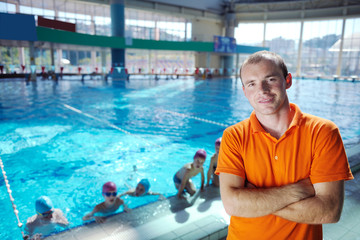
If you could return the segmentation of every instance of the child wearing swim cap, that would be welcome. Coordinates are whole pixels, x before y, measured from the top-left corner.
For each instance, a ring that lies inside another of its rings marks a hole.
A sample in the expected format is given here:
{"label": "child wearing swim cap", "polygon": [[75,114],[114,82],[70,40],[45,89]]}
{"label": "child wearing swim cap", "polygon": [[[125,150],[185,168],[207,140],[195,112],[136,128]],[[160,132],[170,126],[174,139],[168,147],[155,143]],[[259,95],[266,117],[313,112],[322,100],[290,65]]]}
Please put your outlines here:
{"label": "child wearing swim cap", "polygon": [[125,213],[131,211],[127,207],[122,199],[120,199],[120,196],[117,196],[117,188],[115,183],[111,182],[107,182],[103,185],[102,190],[102,194],[105,200],[105,201],[101,203],[96,205],[92,211],[84,216],[82,219],[85,221],[93,219],[98,223],[102,223],[106,221],[106,217],[104,216],[93,216],[97,213],[99,213],[105,215],[112,213],[114,213],[122,204],[124,208]]}
{"label": "child wearing swim cap", "polygon": [[55,231],[57,227],[66,227],[70,224],[60,209],[54,208],[53,204],[49,197],[45,196],[40,196],[35,202],[35,209],[37,214],[27,219],[25,230],[29,235],[30,239],[40,239],[42,235],[47,235]]}
{"label": "child wearing swim cap", "polygon": [[141,179],[137,185],[135,189],[131,189],[128,191],[124,193],[119,195],[120,197],[123,196],[127,195],[135,197],[137,197],[149,195],[159,195],[159,198],[162,200],[166,198],[162,195],[162,194],[154,192],[149,191],[150,187],[150,183],[148,179]]}
{"label": "child wearing swim cap", "polygon": [[212,155],[210,165],[207,174],[207,181],[206,186],[209,186],[210,180],[211,178],[212,180],[212,184],[217,187],[219,187],[219,176],[215,174],[215,171],[217,167],[218,157],[220,146],[221,141],[221,137],[215,140],[215,153]]}
{"label": "child wearing swim cap", "polygon": [[195,154],[193,158],[193,162],[187,163],[179,170],[177,172],[174,176],[173,179],[176,189],[178,189],[177,197],[181,199],[186,199],[183,195],[184,190],[186,190],[192,197],[196,192],[196,188],[191,179],[193,177],[200,173],[201,173],[201,185],[200,190],[203,191],[204,189],[204,172],[203,165],[206,159],[206,151],[202,149],[199,149]]}

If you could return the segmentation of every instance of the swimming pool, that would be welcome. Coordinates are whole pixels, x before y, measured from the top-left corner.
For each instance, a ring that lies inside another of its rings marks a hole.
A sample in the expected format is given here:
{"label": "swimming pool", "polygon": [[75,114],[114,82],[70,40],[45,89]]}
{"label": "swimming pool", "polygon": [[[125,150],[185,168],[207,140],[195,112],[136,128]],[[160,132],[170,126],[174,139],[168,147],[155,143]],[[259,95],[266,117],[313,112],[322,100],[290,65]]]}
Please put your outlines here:
{"label": "swimming pool", "polygon": [[[103,199],[101,195],[101,185],[107,181],[114,181],[118,186],[118,192],[127,191],[126,183],[134,187],[137,181],[145,177],[149,178],[152,191],[163,193],[167,197],[177,194],[172,179],[173,175],[184,163],[192,161],[193,154],[200,148],[204,148],[208,154],[205,170],[214,151],[214,141],[221,136],[225,127],[247,118],[251,112],[251,108],[242,92],[240,79],[208,80],[181,79],[177,80],[130,79],[130,81],[112,81],[90,80],[82,82],[77,77],[56,82],[40,80],[28,83],[21,80],[0,80],[0,155],[4,164],[21,221],[25,224],[27,218],[35,214],[34,201],[41,195],[46,195],[51,198],[56,208],[62,209],[73,227],[82,224],[81,217]],[[360,143],[360,83],[311,80],[295,80],[288,93],[291,102],[297,103],[303,111],[330,119],[339,126],[346,148]],[[21,237],[4,182],[0,180],[0,197],[3,211],[0,212],[0,219],[8,219],[0,225],[0,239],[13,239],[17,234]],[[131,209],[158,199],[156,197],[131,198],[127,196],[125,200]],[[195,184],[199,186],[200,178],[196,177]]]}

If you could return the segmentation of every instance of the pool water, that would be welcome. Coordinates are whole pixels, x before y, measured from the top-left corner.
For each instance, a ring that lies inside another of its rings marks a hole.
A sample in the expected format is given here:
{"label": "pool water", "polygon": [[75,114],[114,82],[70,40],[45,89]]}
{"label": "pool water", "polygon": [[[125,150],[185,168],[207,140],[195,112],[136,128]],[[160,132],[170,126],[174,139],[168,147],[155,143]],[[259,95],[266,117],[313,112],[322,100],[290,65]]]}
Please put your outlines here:
{"label": "pool water", "polygon": [[[209,153],[205,165],[205,175],[208,168],[211,156],[214,152],[214,141],[221,136],[225,128],[248,117],[252,110],[243,94],[240,80],[232,79],[210,80],[181,79],[177,80],[130,79],[130,81],[115,81],[89,80],[82,82],[76,78],[69,78],[57,82],[40,80],[28,83],[18,79],[0,80],[0,155],[3,161],[21,221],[25,224],[27,218],[35,214],[34,203],[39,196],[46,195],[51,198],[56,208],[62,209],[73,227],[83,224],[81,217],[104,199],[101,194],[102,184],[110,180],[117,184],[119,192],[125,192],[129,186],[135,187],[137,182],[143,178],[149,178],[152,191],[161,193],[167,197],[175,195],[176,190],[172,181],[173,175],[184,163],[191,162],[195,152],[201,147]],[[360,142],[360,83],[296,79],[288,92],[290,101],[298,104],[302,111],[332,120],[339,126],[345,146],[348,148]],[[0,219],[8,219],[0,225],[0,239],[12,239],[21,237],[4,182],[0,180],[0,199],[2,208]],[[147,197],[124,197],[125,202],[131,209],[158,200],[157,195]],[[200,175],[193,179],[198,188],[200,183]]]}

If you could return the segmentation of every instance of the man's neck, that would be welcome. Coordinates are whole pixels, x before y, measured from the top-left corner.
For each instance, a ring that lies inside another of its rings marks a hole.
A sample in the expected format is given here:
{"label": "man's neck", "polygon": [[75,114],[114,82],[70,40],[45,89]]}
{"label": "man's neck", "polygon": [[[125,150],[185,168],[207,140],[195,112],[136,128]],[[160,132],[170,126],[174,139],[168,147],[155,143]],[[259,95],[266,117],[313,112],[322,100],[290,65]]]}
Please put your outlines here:
{"label": "man's neck", "polygon": [[286,131],[289,127],[291,123],[295,113],[295,111],[291,109],[289,104],[287,101],[284,105],[277,113],[269,115],[256,115],[258,120],[266,132],[271,133],[269,134],[277,139],[280,139],[281,137]]}

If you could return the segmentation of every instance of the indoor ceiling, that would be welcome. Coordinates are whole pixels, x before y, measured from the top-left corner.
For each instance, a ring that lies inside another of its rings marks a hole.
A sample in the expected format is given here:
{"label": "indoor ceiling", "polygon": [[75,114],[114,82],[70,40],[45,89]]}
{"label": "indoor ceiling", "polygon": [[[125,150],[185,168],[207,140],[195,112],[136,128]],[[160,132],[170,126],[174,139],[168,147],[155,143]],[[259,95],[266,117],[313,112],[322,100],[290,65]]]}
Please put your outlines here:
{"label": "indoor ceiling", "polygon": [[[228,12],[235,13],[238,22],[244,21],[249,22],[279,20],[290,20],[309,19],[328,18],[351,17],[360,17],[360,0],[277,0],[273,1],[265,0],[180,0],[124,0],[126,6],[133,8],[163,12],[171,12],[175,14],[181,14],[194,17],[200,17],[220,19]],[[83,0],[83,1],[101,4],[109,4],[120,0]]]}

